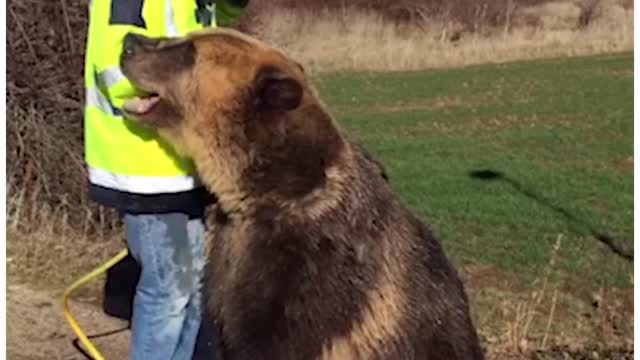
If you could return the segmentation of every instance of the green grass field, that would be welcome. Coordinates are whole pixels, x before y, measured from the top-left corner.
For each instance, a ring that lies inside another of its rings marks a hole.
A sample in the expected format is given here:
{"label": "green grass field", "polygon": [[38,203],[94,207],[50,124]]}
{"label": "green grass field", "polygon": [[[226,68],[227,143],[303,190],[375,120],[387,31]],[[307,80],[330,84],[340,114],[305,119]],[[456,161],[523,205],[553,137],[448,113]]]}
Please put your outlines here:
{"label": "green grass field", "polygon": [[[314,79],[322,97],[343,127],[361,141],[385,163],[393,185],[409,207],[415,210],[438,235],[451,258],[460,265],[490,265],[526,280],[539,276],[548,264],[554,242],[562,236],[553,275],[562,284],[580,284],[589,288],[632,287],[633,264],[616,253],[604,242],[610,242],[619,252],[633,254],[633,54],[618,55],[481,66],[442,71],[390,73],[348,73],[321,75]],[[502,176],[471,176],[479,171],[483,175],[499,172]]]}

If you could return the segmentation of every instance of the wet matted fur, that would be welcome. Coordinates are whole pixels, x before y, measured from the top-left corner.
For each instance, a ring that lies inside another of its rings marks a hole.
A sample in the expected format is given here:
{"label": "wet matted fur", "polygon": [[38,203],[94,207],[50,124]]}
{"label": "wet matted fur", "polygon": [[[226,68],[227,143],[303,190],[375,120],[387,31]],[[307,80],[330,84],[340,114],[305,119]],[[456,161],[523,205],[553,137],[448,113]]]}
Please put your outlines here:
{"label": "wet matted fur", "polygon": [[181,152],[193,158],[204,183],[219,199],[217,208],[208,215],[209,228],[208,307],[221,335],[221,351],[225,360],[290,359],[481,359],[483,355],[469,313],[468,303],[461,281],[432,233],[400,202],[387,181],[381,164],[343,135],[304,74],[302,67],[282,52],[245,35],[229,30],[209,30],[178,40],[149,39],[133,35],[126,38],[122,67],[129,80],[146,92],[144,98],[132,100],[128,115],[155,128]]}

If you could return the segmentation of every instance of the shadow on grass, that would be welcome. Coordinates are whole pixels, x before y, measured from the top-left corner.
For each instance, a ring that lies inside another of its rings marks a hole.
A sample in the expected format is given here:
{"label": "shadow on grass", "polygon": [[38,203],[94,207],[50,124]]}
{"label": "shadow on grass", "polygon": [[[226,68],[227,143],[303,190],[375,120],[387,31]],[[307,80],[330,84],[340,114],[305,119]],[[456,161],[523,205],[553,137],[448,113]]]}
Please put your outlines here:
{"label": "shadow on grass", "polygon": [[[103,337],[107,337],[113,335],[126,331],[130,329],[130,325],[126,325],[128,326],[122,328],[109,331],[93,335],[87,336],[88,339],[95,339]],[[95,360],[82,346],[79,339],[75,338],[72,342],[73,346],[88,360]]]}
{"label": "shadow on grass", "polygon": [[618,245],[616,245],[615,239],[609,235],[594,228],[592,225],[577,217],[564,208],[555,204],[550,200],[545,198],[541,195],[530,189],[526,188],[517,181],[500,172],[488,169],[470,171],[468,174],[472,179],[483,181],[501,181],[507,183],[516,191],[524,195],[530,199],[550,209],[563,216],[570,224],[574,224],[587,229],[591,235],[607,246],[614,254],[629,262],[633,262],[633,254],[627,252]]}

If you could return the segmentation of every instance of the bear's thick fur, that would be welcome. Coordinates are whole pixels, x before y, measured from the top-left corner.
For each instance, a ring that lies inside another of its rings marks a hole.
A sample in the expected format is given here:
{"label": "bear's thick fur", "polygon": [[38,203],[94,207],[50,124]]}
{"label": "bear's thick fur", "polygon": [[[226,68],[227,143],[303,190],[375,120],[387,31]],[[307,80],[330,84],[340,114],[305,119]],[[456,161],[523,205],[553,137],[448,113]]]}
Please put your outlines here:
{"label": "bear's thick fur", "polygon": [[232,30],[209,30],[181,39],[150,39],[131,34],[126,38],[121,63],[125,75],[147,95],[129,100],[124,108],[130,117],[154,127],[181,152],[194,159],[204,183],[218,198],[218,206],[208,215],[209,227],[208,308],[221,334],[221,351],[225,360],[294,359],[427,359],[432,360],[483,359],[483,354],[470,317],[466,295],[459,277],[430,231],[399,201],[386,180],[383,167],[341,133],[306,78],[302,67],[278,50]]}

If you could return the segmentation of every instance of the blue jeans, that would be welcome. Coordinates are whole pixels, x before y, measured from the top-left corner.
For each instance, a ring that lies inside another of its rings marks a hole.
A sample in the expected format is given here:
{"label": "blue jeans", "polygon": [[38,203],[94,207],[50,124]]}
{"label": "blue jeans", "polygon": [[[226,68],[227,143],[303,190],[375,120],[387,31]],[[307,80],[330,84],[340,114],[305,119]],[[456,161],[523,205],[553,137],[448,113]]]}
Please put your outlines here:
{"label": "blue jeans", "polygon": [[202,316],[202,296],[201,292],[203,272],[205,262],[204,249],[204,224],[202,218],[190,219],[187,214],[177,213],[161,214],[125,215],[126,238],[130,252],[140,265],[142,270],[134,298],[130,358],[134,360],[188,360],[192,358]]}

